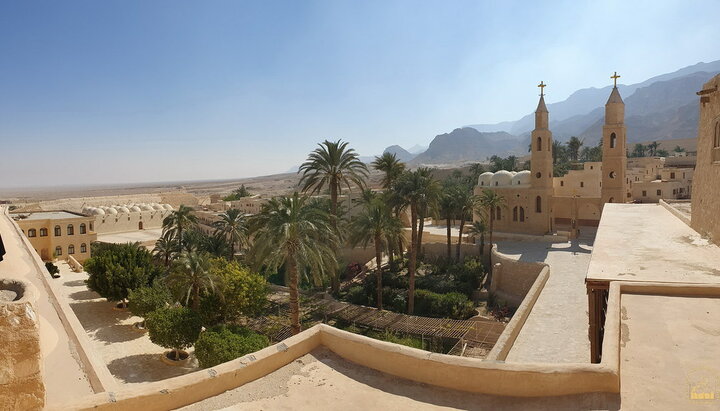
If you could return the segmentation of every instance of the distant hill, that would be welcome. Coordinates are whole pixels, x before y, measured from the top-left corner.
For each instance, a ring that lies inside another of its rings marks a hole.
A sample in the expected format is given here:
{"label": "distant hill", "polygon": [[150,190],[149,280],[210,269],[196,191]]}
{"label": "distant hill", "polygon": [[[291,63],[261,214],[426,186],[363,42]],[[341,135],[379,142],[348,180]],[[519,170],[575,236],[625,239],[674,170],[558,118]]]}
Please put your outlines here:
{"label": "distant hill", "polygon": [[427,150],[428,146],[421,145],[419,144],[415,144],[415,145],[407,149],[407,151],[414,155],[420,154],[421,153]]}
{"label": "distant hill", "polygon": [[482,161],[495,154],[501,155],[522,152],[523,143],[521,139],[506,132],[481,132],[472,127],[457,128],[450,133],[437,135],[430,144],[426,151],[416,156],[409,164],[413,165],[434,164],[456,164],[466,162],[475,162]]}
{"label": "distant hill", "polygon": [[393,145],[386,148],[382,153],[388,153],[395,154],[398,159],[403,162],[408,162],[416,156],[398,145]]}

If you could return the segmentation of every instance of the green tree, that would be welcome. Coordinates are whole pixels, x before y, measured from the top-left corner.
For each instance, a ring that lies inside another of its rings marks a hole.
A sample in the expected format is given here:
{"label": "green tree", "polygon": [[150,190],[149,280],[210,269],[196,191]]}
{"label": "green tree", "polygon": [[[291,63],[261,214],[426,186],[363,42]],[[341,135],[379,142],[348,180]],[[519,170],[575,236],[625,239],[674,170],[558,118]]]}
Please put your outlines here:
{"label": "green tree", "polygon": [[634,148],[630,156],[633,157],[645,157],[646,153],[646,148],[643,144],[638,143],[636,144],[635,144]]}
{"label": "green tree", "polygon": [[195,355],[198,360],[200,367],[207,368],[218,365],[257,351],[268,346],[269,342],[267,337],[253,332],[249,329],[232,325],[228,326],[221,325],[212,328],[202,333],[195,343]]}
{"label": "green tree", "polygon": [[181,248],[185,245],[183,234],[186,230],[196,225],[198,220],[193,208],[185,205],[180,205],[179,209],[174,211],[163,220],[163,229],[167,231],[173,231],[176,235],[176,237]]}
{"label": "green tree", "polygon": [[[348,147],[348,143],[341,140],[334,142],[325,140],[317,149],[310,153],[306,161],[300,167],[298,173],[303,173],[299,183],[303,192],[313,194],[319,193],[326,188],[330,191],[331,207],[330,211],[331,217],[331,225],[337,232],[339,219],[338,206],[338,197],[342,192],[342,188],[346,186],[349,190],[353,184],[361,189],[365,187],[365,180],[369,173],[366,165],[361,161],[354,149]],[[333,292],[338,293],[340,283],[335,272],[331,279]]]}
{"label": "green tree", "polygon": [[211,263],[208,254],[203,252],[183,252],[173,264],[170,274],[167,278],[167,282],[169,286],[181,293],[186,305],[189,303],[193,310],[198,311],[200,307],[201,296],[201,292],[210,293],[215,291],[215,287],[216,279],[211,271]]}
{"label": "green tree", "polygon": [[479,240],[479,245],[480,254],[481,258],[484,254],[485,233],[487,232],[487,226],[484,220],[483,219],[475,221],[468,229],[469,234]]}
{"label": "green tree", "polygon": [[84,267],[89,276],[86,281],[87,287],[110,301],[119,301],[123,302],[127,299],[129,291],[149,285],[161,271],[152,261],[152,254],[145,248],[136,243],[117,244],[95,243],[93,247],[93,256],[85,262]]}
{"label": "green tree", "polygon": [[152,252],[154,257],[159,261],[161,261],[166,268],[170,266],[170,262],[175,258],[179,251],[179,245],[176,239],[175,239],[172,231],[163,230],[161,237],[156,242]]}
{"label": "green tree", "polygon": [[[134,315],[144,318],[152,312],[158,309],[168,306],[172,301],[172,296],[168,288],[156,280],[152,286],[138,288],[129,292],[128,297],[129,302],[128,307],[129,311]],[[144,320],[142,324],[144,327]]]}
{"label": "green tree", "polygon": [[172,350],[174,353],[175,360],[181,360],[180,351],[193,345],[198,338],[202,327],[199,315],[196,311],[183,307],[165,307],[154,311],[149,314],[146,320],[146,325],[148,329],[149,338],[153,343]]}
{"label": "green tree", "polygon": [[491,250],[493,245],[493,236],[494,222],[496,218],[496,211],[505,207],[506,203],[504,198],[493,190],[485,189],[480,196],[478,203],[482,211],[486,213],[488,224],[489,243]]}
{"label": "green tree", "polygon": [[251,218],[251,232],[254,236],[252,252],[257,267],[264,266],[266,270],[274,271],[281,267],[285,268],[289,282],[291,326],[295,334],[300,333],[299,280],[299,271],[310,270],[313,279],[316,283],[329,274],[333,275],[337,269],[336,250],[339,243],[337,233],[333,228],[330,216],[322,209],[312,205],[307,196],[301,196],[296,192],[292,196],[273,198],[263,205],[260,213]]}
{"label": "green tree", "polygon": [[229,195],[223,198],[223,201],[235,201],[245,197],[249,197],[252,195],[247,189],[243,183],[239,188],[234,191]]}
{"label": "green tree", "polygon": [[567,147],[571,161],[578,161],[580,153],[580,150],[584,143],[584,140],[580,140],[577,136],[572,136],[567,143]]}
{"label": "green tree", "polygon": [[441,218],[445,219],[446,223],[446,256],[449,261],[452,254],[452,235],[451,231],[452,225],[452,221],[456,216],[457,210],[454,193],[455,185],[449,184],[446,179],[446,183],[437,205],[437,211]]}
{"label": "green tree", "polygon": [[659,145],[660,144],[656,141],[653,142],[647,145],[648,154],[650,157],[654,157],[657,156],[657,152]]}
{"label": "green tree", "polygon": [[222,238],[229,242],[230,258],[234,258],[235,252],[235,246],[237,245],[241,248],[247,246],[249,241],[248,236],[249,227],[245,215],[238,209],[231,209],[219,215],[220,219],[212,223],[216,231],[216,235]]}
{"label": "green tree", "polygon": [[686,150],[678,145],[676,145],[676,147],[672,150],[677,153],[685,152]]}
{"label": "green tree", "polygon": [[475,182],[477,182],[478,179],[480,175],[486,171],[485,167],[483,164],[479,163],[475,163],[471,165],[469,170]]}
{"label": "green tree", "polygon": [[660,157],[667,157],[669,156],[669,152],[667,150],[663,149],[659,149],[656,151],[656,155]]}
{"label": "green tree", "polygon": [[222,305],[222,316],[223,320],[231,322],[238,320],[242,315],[253,316],[259,315],[267,305],[268,288],[266,278],[235,261],[230,261],[220,258],[211,260],[210,277],[217,281],[217,293],[220,297]]}
{"label": "green tree", "polygon": [[430,203],[429,199],[439,192],[439,187],[437,181],[433,178],[430,170],[426,168],[418,168],[417,170],[404,172],[396,182],[394,189],[400,199],[410,208],[411,220],[411,230],[410,253],[408,268],[409,281],[408,302],[408,312],[412,315],[414,308],[415,276],[419,243],[418,228],[418,220],[420,213],[425,206]]}
{"label": "green tree", "polygon": [[377,305],[378,309],[383,309],[382,300],[383,287],[382,282],[383,271],[382,266],[382,252],[391,247],[402,234],[402,225],[399,219],[392,215],[392,211],[386,202],[379,198],[377,198],[365,204],[363,210],[353,218],[351,225],[351,230],[350,241],[354,247],[361,243],[366,248],[370,242],[374,242],[375,253],[377,266],[376,271],[376,281]]}
{"label": "green tree", "polygon": [[460,262],[460,256],[462,243],[462,239],[465,223],[468,219],[472,219],[474,210],[476,209],[479,204],[479,197],[474,195],[473,194],[470,187],[466,187],[462,185],[455,190],[455,199],[456,209],[460,220],[459,225],[459,230],[458,241],[456,251],[456,261]]}
{"label": "green tree", "polygon": [[381,184],[384,189],[389,189],[405,169],[405,164],[398,159],[395,153],[384,152],[381,156],[376,156],[375,159],[371,165],[375,169],[384,173],[385,173]]}

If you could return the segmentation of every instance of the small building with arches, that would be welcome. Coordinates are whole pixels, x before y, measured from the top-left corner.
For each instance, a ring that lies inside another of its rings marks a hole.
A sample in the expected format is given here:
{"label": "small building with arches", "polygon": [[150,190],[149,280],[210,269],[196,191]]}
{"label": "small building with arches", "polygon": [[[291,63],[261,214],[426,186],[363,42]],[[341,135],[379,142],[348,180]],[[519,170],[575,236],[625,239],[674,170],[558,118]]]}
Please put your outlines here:
{"label": "small building with arches", "polygon": [[90,244],[98,239],[95,229],[95,217],[64,210],[56,211],[45,211],[11,214],[42,260],[47,261],[58,259],[64,260],[71,256],[81,264],[90,257]]}

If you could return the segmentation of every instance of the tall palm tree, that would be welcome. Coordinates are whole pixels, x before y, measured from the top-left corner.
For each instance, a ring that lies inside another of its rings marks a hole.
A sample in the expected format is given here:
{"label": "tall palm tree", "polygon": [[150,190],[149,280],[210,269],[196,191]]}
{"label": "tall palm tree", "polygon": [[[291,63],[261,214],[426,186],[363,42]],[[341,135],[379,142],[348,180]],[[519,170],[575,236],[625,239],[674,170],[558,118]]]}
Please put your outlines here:
{"label": "tall palm tree", "polygon": [[490,250],[492,249],[493,243],[493,232],[497,209],[505,207],[505,198],[490,189],[485,189],[480,196],[478,203],[481,208],[487,215],[489,239]]}
{"label": "tall palm tree", "polygon": [[[316,194],[327,188],[330,192],[331,207],[330,211],[331,217],[331,225],[339,234],[338,225],[339,216],[338,211],[338,197],[341,193],[344,186],[350,191],[352,184],[362,189],[365,185],[365,180],[369,173],[366,165],[361,161],[354,149],[348,147],[348,143],[341,140],[333,142],[325,140],[318,148],[311,152],[306,161],[300,167],[297,173],[303,173],[299,183],[304,193]],[[338,292],[340,283],[336,273],[331,277],[332,292]]]}
{"label": "tall palm tree", "polygon": [[172,231],[163,230],[161,237],[156,242],[152,252],[156,259],[160,260],[166,268],[170,266],[170,263],[179,251],[179,245],[174,236]]}
{"label": "tall palm tree", "polygon": [[487,227],[484,219],[480,219],[480,220],[473,222],[473,224],[469,226],[468,230],[469,234],[478,239],[479,237],[479,255],[482,259],[484,252],[485,234],[487,231]]}
{"label": "tall palm tree", "polygon": [[422,241],[425,219],[431,215],[432,211],[437,208],[437,202],[441,196],[442,192],[439,182],[433,177],[431,168],[418,168],[417,172],[421,174],[425,185],[424,189],[424,193],[420,198],[417,209],[418,211],[418,227],[417,250],[422,251]]}
{"label": "tall palm tree", "polygon": [[462,243],[462,239],[465,223],[468,218],[472,218],[473,211],[476,209],[479,203],[479,197],[472,194],[471,187],[463,186],[459,186],[457,190],[455,190],[455,201],[457,213],[460,219],[458,241],[456,251],[456,261],[460,261],[460,256]]}
{"label": "tall palm tree", "polygon": [[196,225],[198,220],[193,208],[185,205],[180,205],[179,209],[174,211],[163,220],[163,229],[176,232],[179,243],[181,247],[184,245],[184,240],[183,233],[188,229]]}
{"label": "tall palm tree", "polygon": [[299,271],[310,270],[315,281],[337,270],[335,251],[338,245],[338,237],[327,212],[320,207],[315,206],[306,196],[301,196],[296,192],[292,196],[273,198],[262,206],[261,212],[251,218],[251,232],[254,236],[252,255],[255,259],[255,265],[259,267],[263,266],[269,270],[276,270],[283,265],[288,275],[292,331],[296,334],[300,332],[299,281]]}
{"label": "tall palm tree", "polygon": [[229,243],[230,255],[230,259],[233,259],[235,252],[235,247],[236,243],[240,247],[247,246],[248,242],[248,226],[247,219],[244,214],[238,209],[230,209],[219,216],[220,220],[215,221],[213,225],[216,231],[216,235],[226,239]]}
{"label": "tall palm tree", "polygon": [[211,263],[208,254],[203,252],[183,252],[174,263],[170,274],[167,278],[168,285],[179,290],[183,290],[186,305],[191,300],[191,308],[197,311],[200,307],[200,299],[201,291],[206,292],[214,292],[215,288],[215,279],[211,272]]}
{"label": "tall palm tree", "polygon": [[440,199],[438,202],[438,215],[446,220],[447,253],[446,257],[449,261],[451,257],[452,241],[451,229],[452,227],[452,221],[456,215],[456,206],[453,186],[446,186]]}
{"label": "tall palm tree", "polygon": [[475,181],[477,184],[477,180],[480,175],[486,171],[485,167],[483,164],[479,163],[475,163],[471,165],[469,170],[471,175]]}
{"label": "tall palm tree", "polygon": [[400,199],[410,208],[411,220],[411,229],[410,256],[408,266],[409,283],[408,298],[408,310],[409,314],[413,314],[414,308],[415,276],[416,272],[417,256],[419,247],[418,238],[418,219],[421,211],[428,203],[428,197],[433,195],[439,191],[437,181],[433,179],[430,170],[426,168],[420,168],[414,171],[406,171],[399,177],[395,184],[394,190]]}
{"label": "tall palm tree", "polygon": [[350,240],[354,247],[361,243],[365,248],[370,242],[374,242],[376,261],[376,268],[377,308],[382,310],[382,294],[383,290],[382,281],[382,254],[383,250],[388,249],[396,242],[396,239],[402,236],[402,225],[399,219],[393,215],[391,209],[386,202],[381,199],[377,198],[366,204],[362,212],[354,217],[351,223],[351,231]]}
{"label": "tall palm tree", "polygon": [[584,143],[584,141],[575,136],[572,136],[567,143],[567,148],[570,157],[572,161],[578,161],[579,157],[580,150]]}
{"label": "tall palm tree", "polygon": [[385,173],[381,184],[384,189],[389,189],[405,169],[405,164],[398,159],[395,153],[384,152],[381,156],[376,156],[375,159],[371,165],[375,169]]}

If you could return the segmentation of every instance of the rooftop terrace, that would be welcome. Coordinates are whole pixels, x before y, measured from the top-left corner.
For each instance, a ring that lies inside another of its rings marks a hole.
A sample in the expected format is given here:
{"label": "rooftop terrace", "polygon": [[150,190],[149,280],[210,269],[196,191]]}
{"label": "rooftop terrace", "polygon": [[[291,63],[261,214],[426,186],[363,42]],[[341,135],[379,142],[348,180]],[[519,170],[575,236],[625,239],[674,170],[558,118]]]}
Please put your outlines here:
{"label": "rooftop terrace", "polygon": [[44,220],[48,219],[53,220],[57,220],[73,218],[86,217],[82,215],[66,211],[41,211],[43,212],[20,213],[15,214],[16,217],[21,215],[26,216],[23,220]]}

